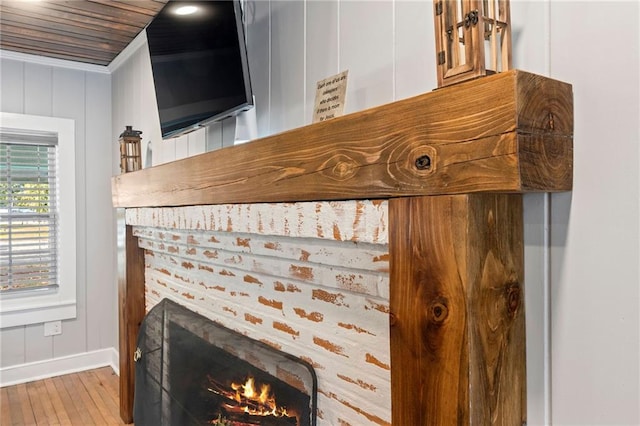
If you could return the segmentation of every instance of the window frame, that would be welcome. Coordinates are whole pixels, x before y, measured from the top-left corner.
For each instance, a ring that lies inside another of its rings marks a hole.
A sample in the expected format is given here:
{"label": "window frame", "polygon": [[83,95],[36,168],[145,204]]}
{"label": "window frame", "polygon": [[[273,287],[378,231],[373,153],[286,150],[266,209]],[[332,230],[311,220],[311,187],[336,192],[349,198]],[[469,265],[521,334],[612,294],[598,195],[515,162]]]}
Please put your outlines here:
{"label": "window frame", "polygon": [[0,128],[22,131],[52,132],[58,134],[58,142],[56,151],[58,190],[58,240],[57,244],[58,258],[58,288],[45,291],[37,289],[5,294],[0,294],[0,328],[5,328],[72,318],[76,317],[76,192],[75,167],[75,121],[71,119],[0,112]]}

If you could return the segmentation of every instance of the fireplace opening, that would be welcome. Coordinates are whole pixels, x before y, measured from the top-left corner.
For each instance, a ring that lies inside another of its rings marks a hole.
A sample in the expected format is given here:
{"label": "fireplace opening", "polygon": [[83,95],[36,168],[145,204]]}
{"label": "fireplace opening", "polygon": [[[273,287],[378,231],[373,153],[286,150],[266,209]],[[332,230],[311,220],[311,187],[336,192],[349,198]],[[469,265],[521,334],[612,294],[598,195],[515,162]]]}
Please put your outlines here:
{"label": "fireplace opening", "polygon": [[140,328],[136,353],[136,372],[134,406],[134,421],[136,425],[298,426],[316,426],[317,379],[312,367],[302,360],[222,326],[165,298],[147,314]]}

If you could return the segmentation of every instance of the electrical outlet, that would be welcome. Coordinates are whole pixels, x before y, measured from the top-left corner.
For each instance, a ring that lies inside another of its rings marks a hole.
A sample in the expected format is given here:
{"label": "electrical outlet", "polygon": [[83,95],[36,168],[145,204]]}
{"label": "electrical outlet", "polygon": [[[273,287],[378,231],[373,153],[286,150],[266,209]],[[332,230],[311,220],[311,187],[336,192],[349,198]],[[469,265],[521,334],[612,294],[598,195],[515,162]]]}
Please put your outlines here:
{"label": "electrical outlet", "polygon": [[44,323],[44,336],[49,336],[58,335],[62,334],[62,330],[61,321],[51,321],[53,322],[48,322]]}

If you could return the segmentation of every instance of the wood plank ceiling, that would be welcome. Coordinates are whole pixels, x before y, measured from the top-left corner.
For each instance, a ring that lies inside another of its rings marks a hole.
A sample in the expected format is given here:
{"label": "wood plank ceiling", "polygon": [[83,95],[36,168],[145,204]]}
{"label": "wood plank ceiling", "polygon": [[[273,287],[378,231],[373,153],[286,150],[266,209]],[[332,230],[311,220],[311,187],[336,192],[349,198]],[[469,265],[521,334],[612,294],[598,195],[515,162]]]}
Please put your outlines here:
{"label": "wood plank ceiling", "polygon": [[162,8],[167,0],[0,0],[0,49],[5,50],[99,65],[108,65],[136,36],[153,18]]}

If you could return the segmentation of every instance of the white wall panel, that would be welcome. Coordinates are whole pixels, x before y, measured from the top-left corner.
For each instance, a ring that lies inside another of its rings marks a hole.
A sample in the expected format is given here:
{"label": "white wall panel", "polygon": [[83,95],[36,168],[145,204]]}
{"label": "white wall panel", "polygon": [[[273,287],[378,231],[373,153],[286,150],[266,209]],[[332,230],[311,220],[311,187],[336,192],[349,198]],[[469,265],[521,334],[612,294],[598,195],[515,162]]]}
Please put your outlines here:
{"label": "white wall panel", "polygon": [[391,102],[393,97],[393,1],[346,1],[338,3],[340,8],[339,37],[340,48],[339,66],[340,70],[349,70],[349,75],[345,113],[358,111]]}
{"label": "white wall panel", "polygon": [[[142,121],[143,116],[147,105],[147,100],[151,100],[147,92],[147,99],[143,98],[145,91],[143,85],[143,80],[144,66],[143,58],[148,48],[145,44],[137,49],[137,54],[130,58],[128,72],[130,76],[128,80],[127,101],[129,105],[128,114],[126,118],[129,121],[124,125],[132,125],[134,129],[143,131],[143,134],[150,132],[151,123],[147,124]],[[140,96],[133,95],[138,92]],[[152,77],[150,73],[148,77]],[[144,79],[146,82],[149,79]]]}
{"label": "white wall panel", "polygon": [[156,164],[161,164],[176,160],[177,159],[176,152],[176,138],[169,138],[171,139],[161,140],[158,146],[159,160]]}
{"label": "white wall panel", "polygon": [[511,1],[511,15],[513,48],[512,49],[512,63],[514,68],[542,75],[549,75],[549,48],[550,36],[549,32],[550,18],[549,0],[539,1],[519,1]]}
{"label": "white wall panel", "polygon": [[137,61],[138,71],[140,96],[137,97],[139,103],[139,117],[135,117],[136,121],[131,123],[135,129],[143,131],[142,137],[142,150],[143,164],[146,164],[147,147],[149,142],[153,142],[162,140],[159,115],[158,111],[150,57],[148,46],[145,42],[138,50]]}
{"label": "white wall panel", "polygon": [[306,5],[306,44],[305,49],[306,65],[305,76],[306,98],[304,116],[305,123],[312,122],[317,82],[342,71],[339,67],[339,49],[338,36],[339,24],[338,20],[339,14],[339,3],[328,1],[308,1]]}
{"label": "white wall panel", "polygon": [[189,149],[188,143],[189,139],[189,135],[182,135],[182,136],[175,138],[175,159],[185,158],[189,156]]}
{"label": "white wall panel", "polygon": [[[24,84],[25,64],[19,61],[0,59],[0,104],[3,112],[24,113]],[[21,364],[25,362],[25,327],[11,327],[13,328],[0,329],[0,368],[12,365]]]}
{"label": "white wall panel", "polygon": [[270,134],[270,71],[271,52],[270,23],[270,0],[247,0],[245,4],[245,18],[247,25],[247,50],[253,90],[256,100],[256,113],[258,136],[265,136]]}
{"label": "white wall panel", "polygon": [[[28,114],[48,116],[52,114],[52,67],[44,65],[24,63],[24,113]],[[24,362],[32,362],[53,358],[53,337],[44,337],[44,328],[43,324],[32,324],[24,327]]]}
{"label": "white wall panel", "polygon": [[[117,71],[112,73],[111,76],[112,87],[111,92],[111,115],[112,119],[111,128],[111,133],[115,143],[124,129],[121,123],[125,122],[125,103],[126,103],[124,95],[125,91],[125,85],[124,81],[126,77],[123,72]],[[119,147],[118,145],[114,145],[111,152],[112,160],[112,174],[115,175],[120,173],[120,160]]]}
{"label": "white wall panel", "polygon": [[[126,97],[128,85],[129,76],[127,72],[128,64],[126,62],[111,74],[112,80],[112,132],[114,139],[118,139],[120,134],[125,130],[126,117],[128,116],[130,107],[129,103]],[[113,158],[115,162],[113,171],[114,175],[120,173],[120,160],[119,145],[113,147]]]}
{"label": "white wall panel", "polygon": [[158,140],[160,141],[151,141],[152,164],[153,166],[164,163],[163,158],[164,153],[163,148],[163,140]]}
{"label": "white wall panel", "polygon": [[134,64],[133,60],[126,60],[119,68],[113,72],[112,77],[114,81],[118,83],[115,87],[118,97],[118,101],[117,106],[114,102],[113,108],[118,111],[112,116],[119,121],[114,124],[118,135],[125,129],[125,125],[128,125],[134,112],[131,98],[141,95],[140,88],[134,91]]}
{"label": "white wall panel", "polygon": [[270,134],[277,133],[285,130],[305,125],[304,112],[304,15],[304,1],[271,1],[271,46],[270,93]]}
{"label": "white wall panel", "polygon": [[104,74],[87,74],[85,95],[86,103],[85,113],[86,121],[86,162],[90,165],[86,175],[86,206],[87,242],[86,246],[87,266],[86,292],[87,298],[87,352],[110,347],[117,347],[117,327],[113,327],[117,320],[117,289],[115,284],[116,276],[115,270],[112,266],[115,262],[115,248],[114,229],[106,225],[114,223],[115,219],[110,195],[111,189],[112,164],[104,159],[111,157],[113,145],[117,145],[117,140],[111,135],[111,105],[103,100],[111,98],[111,76]]}
{"label": "white wall panel", "polygon": [[[44,324],[31,324],[24,327],[24,347],[21,349],[24,350],[24,362],[29,363],[54,358],[53,345],[53,336],[44,337]],[[67,331],[63,326],[63,331],[67,333]]]}
{"label": "white wall panel", "polygon": [[0,107],[3,112],[20,113],[24,113],[24,62],[6,59],[0,59],[0,82],[2,89],[2,93],[0,93]]}
{"label": "white wall panel", "polygon": [[235,131],[236,117],[230,117],[225,119],[221,121],[222,129],[222,146],[225,147],[233,146],[235,141]]}
{"label": "white wall panel", "polygon": [[87,193],[94,189],[87,186],[87,173],[92,172],[91,165],[87,163],[87,139],[85,92],[86,88],[85,73],[81,71],[59,68],[53,68],[53,116],[75,119],[76,171],[76,230],[77,240],[76,244],[77,314],[75,319],[63,321],[62,328],[64,333],[53,337],[54,357],[87,352],[87,290],[86,286],[89,273],[87,269],[87,238],[91,238],[91,230],[87,228]]}
{"label": "white wall panel", "polygon": [[222,148],[222,122],[215,122],[205,127],[206,137],[206,152],[211,151]]}
{"label": "white wall panel", "polygon": [[24,113],[33,115],[50,116],[52,111],[52,67],[38,64],[26,63],[24,69],[24,77],[25,81],[24,90],[25,108]]}
{"label": "white wall panel", "polygon": [[525,292],[526,332],[527,390],[527,425],[538,426],[547,424],[550,419],[548,384],[550,377],[547,371],[550,367],[547,353],[550,343],[548,331],[550,317],[546,308],[548,297],[548,280],[547,276],[548,260],[546,245],[547,241],[546,236],[548,226],[546,222],[548,205],[544,194],[527,194],[523,197],[524,223],[524,255],[525,269],[524,282]]}
{"label": "white wall panel", "polygon": [[25,327],[11,327],[13,328],[0,329],[0,369],[8,366],[21,364],[25,363]]}
{"label": "white wall panel", "polygon": [[202,128],[189,134],[188,137],[188,156],[197,155],[206,151],[206,129]]}
{"label": "white wall panel", "polygon": [[[599,2],[559,3],[551,2],[551,70],[553,76],[573,83],[575,104],[574,189],[572,193],[553,195],[552,200],[552,317],[553,419],[555,424],[640,424],[639,402],[640,332],[640,277],[638,266],[640,236],[638,227],[640,187],[638,181],[638,160],[640,101],[639,31],[636,25],[640,4],[636,2]],[[569,21],[582,23],[570,31],[564,24]],[[606,29],[605,34],[591,30],[596,27]]]}
{"label": "white wall panel", "polygon": [[433,90],[437,87],[436,70],[434,64],[435,58],[434,25],[432,7],[432,2],[423,2],[408,0],[394,1],[395,15],[394,25],[395,33],[394,57],[395,77],[395,100],[403,99]]}

